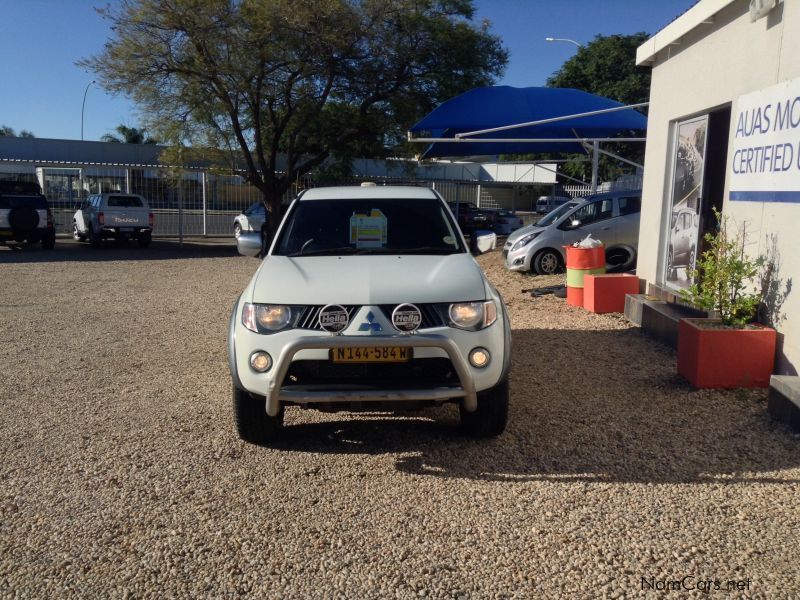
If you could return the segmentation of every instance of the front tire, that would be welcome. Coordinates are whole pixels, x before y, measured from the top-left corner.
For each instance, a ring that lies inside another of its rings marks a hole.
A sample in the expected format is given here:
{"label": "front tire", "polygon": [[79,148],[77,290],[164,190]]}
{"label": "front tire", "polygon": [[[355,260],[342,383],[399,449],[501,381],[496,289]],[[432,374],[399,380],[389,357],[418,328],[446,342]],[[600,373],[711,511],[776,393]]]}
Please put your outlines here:
{"label": "front tire", "polygon": [[78,226],[76,222],[73,222],[73,239],[77,241],[84,242],[86,239],[86,235],[80,233]]}
{"label": "front tire", "polygon": [[284,416],[283,406],[278,415],[274,417],[269,416],[266,412],[265,397],[252,394],[233,385],[232,392],[234,418],[236,429],[240,439],[253,444],[262,445],[275,439],[282,428]]}
{"label": "front tire", "polygon": [[239,238],[242,229],[241,228],[240,224],[238,222],[234,224],[234,236],[235,238]]}
{"label": "front tire", "polygon": [[553,249],[545,249],[540,252],[534,257],[533,264],[533,271],[540,275],[552,275],[560,272],[562,260],[559,252]]}
{"label": "front tire", "polygon": [[508,414],[509,393],[508,382],[505,381],[487,390],[478,393],[478,409],[473,412],[467,412],[461,404],[460,409],[461,429],[466,435],[477,438],[492,437],[502,434],[506,427]]}

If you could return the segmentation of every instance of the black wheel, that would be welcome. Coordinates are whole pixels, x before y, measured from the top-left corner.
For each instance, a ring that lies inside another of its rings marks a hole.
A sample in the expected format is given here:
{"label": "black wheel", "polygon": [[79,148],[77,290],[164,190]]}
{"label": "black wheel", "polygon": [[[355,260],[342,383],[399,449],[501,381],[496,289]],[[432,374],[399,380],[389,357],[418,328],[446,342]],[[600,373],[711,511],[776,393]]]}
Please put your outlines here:
{"label": "black wheel", "polygon": [[38,226],[40,221],[38,213],[35,209],[29,206],[21,206],[10,210],[7,216],[8,222],[12,230],[19,235],[18,239],[26,238],[35,232]]}
{"label": "black wheel", "polygon": [[150,244],[152,240],[152,236],[150,232],[146,232],[148,233],[143,233],[139,235],[137,239],[139,247],[143,248],[147,248]]}
{"label": "black wheel", "polygon": [[46,236],[41,239],[42,248],[46,250],[51,250],[54,248],[56,239],[54,233],[53,233]]}
{"label": "black wheel", "polygon": [[237,433],[242,440],[255,444],[263,444],[275,439],[283,425],[284,409],[282,408],[277,416],[271,417],[266,412],[265,397],[252,394],[233,385],[232,392],[234,417]]}
{"label": "black wheel", "polygon": [[234,233],[235,239],[239,237],[241,233],[241,226],[238,222],[234,224]]}
{"label": "black wheel", "polygon": [[539,275],[551,275],[559,272],[562,267],[562,259],[560,254],[557,250],[551,249],[545,249],[540,252],[534,257],[532,270]]}
{"label": "black wheel", "polygon": [[460,409],[461,428],[464,433],[473,437],[491,437],[500,435],[505,429],[507,423],[509,395],[508,382],[506,381],[478,394],[478,407],[476,411],[470,413],[465,410],[462,405]]}
{"label": "black wheel", "polygon": [[606,252],[606,269],[608,273],[616,273],[626,271],[635,268],[635,257],[632,252],[625,248],[620,247],[618,248],[612,248]]}
{"label": "black wheel", "polygon": [[89,224],[88,231],[88,237],[90,245],[94,248],[98,248],[101,243],[101,238],[99,233],[95,232],[93,225]]}
{"label": "black wheel", "polygon": [[80,233],[79,229],[76,222],[73,222],[73,238],[77,241],[84,242],[86,239],[86,235]]}

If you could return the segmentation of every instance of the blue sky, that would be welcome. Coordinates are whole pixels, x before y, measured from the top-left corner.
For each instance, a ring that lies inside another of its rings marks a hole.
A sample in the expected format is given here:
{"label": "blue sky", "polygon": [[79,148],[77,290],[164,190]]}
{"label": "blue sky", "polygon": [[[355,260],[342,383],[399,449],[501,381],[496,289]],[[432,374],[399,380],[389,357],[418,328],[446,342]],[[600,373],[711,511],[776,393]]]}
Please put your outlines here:
{"label": "blue sky", "polygon": [[[75,61],[100,51],[111,32],[107,24],[94,10],[94,6],[106,6],[104,0],[0,0],[0,87],[0,124],[31,131],[39,138],[81,139],[81,106],[85,87],[94,78],[74,65]],[[543,39],[548,36],[570,38],[584,44],[598,34],[646,32],[653,33],[694,4],[696,0],[476,0],[477,19],[487,18],[493,23],[492,30],[502,37],[511,55],[505,76],[499,83],[520,87],[543,85],[547,77],[575,52],[576,48],[570,43],[548,43]],[[95,140],[121,123],[136,127],[139,122],[136,107],[123,97],[113,97],[96,86],[91,86],[86,97],[84,121],[84,139]]]}

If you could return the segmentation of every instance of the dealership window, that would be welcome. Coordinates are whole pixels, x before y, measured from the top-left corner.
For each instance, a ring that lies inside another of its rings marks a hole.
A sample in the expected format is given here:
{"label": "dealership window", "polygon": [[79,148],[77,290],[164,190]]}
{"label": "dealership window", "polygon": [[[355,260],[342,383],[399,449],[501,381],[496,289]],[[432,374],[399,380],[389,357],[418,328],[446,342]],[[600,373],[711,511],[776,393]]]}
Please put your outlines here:
{"label": "dealership window", "polygon": [[665,237],[663,281],[669,287],[676,290],[688,289],[693,281],[691,275],[695,267],[697,259],[703,251],[704,237],[706,232],[715,230],[717,225],[713,217],[713,208],[721,209],[724,191],[731,109],[727,107],[674,123],[672,139],[673,147],[668,207],[671,212],[664,221],[668,227]]}

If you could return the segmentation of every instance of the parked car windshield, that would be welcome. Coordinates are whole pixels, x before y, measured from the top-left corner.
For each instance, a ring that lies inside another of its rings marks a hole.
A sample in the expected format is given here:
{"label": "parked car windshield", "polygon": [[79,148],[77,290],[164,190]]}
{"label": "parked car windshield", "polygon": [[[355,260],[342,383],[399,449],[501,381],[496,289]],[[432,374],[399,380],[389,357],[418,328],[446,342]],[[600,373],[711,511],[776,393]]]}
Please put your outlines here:
{"label": "parked car windshield", "polygon": [[573,201],[565,203],[548,213],[535,223],[540,227],[546,227],[552,225],[566,213],[575,207],[580,203]]}
{"label": "parked car windshield", "polygon": [[107,207],[125,208],[143,207],[142,201],[138,196],[110,196],[107,201]]}
{"label": "parked car windshield", "polygon": [[458,231],[441,202],[436,199],[355,199],[298,201],[287,218],[273,254],[287,256],[312,256],[346,254],[449,254],[465,252]]}

